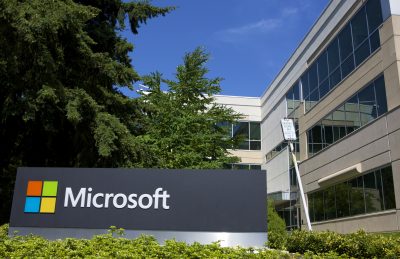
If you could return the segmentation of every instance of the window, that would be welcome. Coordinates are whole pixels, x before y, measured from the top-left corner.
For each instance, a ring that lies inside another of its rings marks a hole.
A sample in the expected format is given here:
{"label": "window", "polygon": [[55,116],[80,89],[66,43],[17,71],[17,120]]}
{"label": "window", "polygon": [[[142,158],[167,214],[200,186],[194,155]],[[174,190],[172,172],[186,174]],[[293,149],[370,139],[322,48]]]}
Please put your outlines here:
{"label": "window", "polygon": [[340,58],[342,61],[346,60],[353,51],[352,40],[351,29],[350,24],[347,24],[339,34],[338,38],[339,40]]}
{"label": "window", "polygon": [[259,164],[243,164],[239,163],[241,164],[230,164],[226,165],[226,169],[241,170],[261,170],[261,165]]}
{"label": "window", "polygon": [[244,150],[261,150],[261,135],[260,122],[251,122],[247,121],[245,122],[238,122],[232,125],[228,123],[219,123],[219,126],[225,127],[231,129],[229,137],[240,138],[240,143],[236,146],[232,148]]}
{"label": "window", "polygon": [[354,17],[351,22],[351,25],[353,37],[353,44],[356,48],[363,42],[367,39],[368,35],[367,20],[365,8],[362,8]]}
{"label": "window", "polygon": [[387,112],[387,105],[384,78],[382,75],[361,90],[349,99],[341,106],[328,115],[322,120],[308,130],[308,153],[309,157],[336,142],[347,135],[377,118],[379,116]]}
{"label": "window", "polygon": [[393,182],[392,166],[388,166],[383,168],[375,170],[359,177],[331,186],[313,193],[308,194],[309,208],[311,221],[320,221],[344,217],[376,212],[395,208],[395,198]]}
{"label": "window", "polygon": [[290,184],[292,188],[295,187],[297,187],[298,181],[297,182],[297,177],[295,169],[295,167],[291,167],[289,170]]}
{"label": "window", "polygon": [[260,123],[258,122],[249,122],[250,126],[250,132],[249,136],[250,144],[250,150],[261,150],[261,134]]}
{"label": "window", "polygon": [[380,3],[380,0],[369,0],[366,4],[366,9],[368,24],[369,28],[369,32],[371,33],[377,29],[382,22],[383,21]]}
{"label": "window", "polygon": [[380,0],[368,0],[367,2],[344,27],[337,37],[334,38],[327,48],[320,55],[317,60],[310,64],[310,68],[301,76],[300,81],[302,88],[306,111],[310,110],[322,98],[332,89],[375,51],[380,45],[379,32],[378,27],[383,21],[381,11]]}
{"label": "window", "polygon": [[279,143],[276,147],[269,152],[268,152],[266,156],[266,160],[267,162],[274,158],[276,156],[283,150],[287,147],[287,142],[283,141],[284,142]]}
{"label": "window", "polygon": [[329,73],[333,73],[338,67],[340,63],[338,44],[338,39],[334,39],[330,46],[327,48],[328,58],[329,69]]}
{"label": "window", "polygon": [[239,137],[243,139],[239,144],[237,148],[240,149],[249,150],[249,123],[247,122],[239,122],[235,124],[233,124],[233,133],[232,137],[236,138]]}

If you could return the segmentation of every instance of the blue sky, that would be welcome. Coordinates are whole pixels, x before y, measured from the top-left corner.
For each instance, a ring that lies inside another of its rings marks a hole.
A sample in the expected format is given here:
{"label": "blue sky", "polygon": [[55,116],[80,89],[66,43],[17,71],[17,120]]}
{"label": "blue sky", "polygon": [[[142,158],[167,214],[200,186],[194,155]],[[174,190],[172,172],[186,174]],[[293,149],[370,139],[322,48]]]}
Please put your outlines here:
{"label": "blue sky", "polygon": [[203,47],[212,55],[207,66],[210,70],[209,77],[224,77],[221,86],[223,95],[260,96],[277,74],[326,6],[329,0],[200,0],[179,0],[157,1],[153,0],[153,4],[159,6],[173,5],[178,8],[166,16],[152,19],[140,27],[138,35],[133,35],[127,32],[122,33],[136,47],[131,54],[133,66],[140,75],[144,75],[156,71],[163,73],[166,78],[173,78],[177,66],[182,63],[182,58],[185,53],[194,50],[198,45]]}

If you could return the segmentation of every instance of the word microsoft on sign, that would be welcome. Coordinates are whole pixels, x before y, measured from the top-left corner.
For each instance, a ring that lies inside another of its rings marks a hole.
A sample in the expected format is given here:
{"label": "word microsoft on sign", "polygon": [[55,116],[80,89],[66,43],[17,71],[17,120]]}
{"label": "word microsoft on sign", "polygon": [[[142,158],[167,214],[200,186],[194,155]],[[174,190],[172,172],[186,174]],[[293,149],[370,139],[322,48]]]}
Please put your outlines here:
{"label": "word microsoft on sign", "polygon": [[72,207],[76,207],[79,203],[81,208],[89,208],[92,206],[96,208],[108,208],[111,206],[118,209],[126,208],[130,209],[134,209],[138,207],[142,209],[147,209],[151,208],[156,209],[162,208],[163,209],[169,209],[170,207],[167,203],[170,196],[167,191],[163,191],[163,188],[157,188],[154,192],[154,194],[143,194],[139,195],[135,193],[128,194],[120,193],[92,193],[93,188],[80,188],[79,192],[75,192],[75,196],[71,187],[67,187],[65,191],[64,202],[64,207],[69,207],[70,203]]}

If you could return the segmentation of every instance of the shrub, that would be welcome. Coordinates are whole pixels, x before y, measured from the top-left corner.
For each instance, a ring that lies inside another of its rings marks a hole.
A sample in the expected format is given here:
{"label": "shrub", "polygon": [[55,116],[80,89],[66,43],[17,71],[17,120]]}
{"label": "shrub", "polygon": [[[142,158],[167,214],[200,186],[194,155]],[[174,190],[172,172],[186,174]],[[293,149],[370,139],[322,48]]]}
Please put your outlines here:
{"label": "shrub", "polygon": [[[5,225],[0,228],[0,258],[68,258],[72,257],[77,258],[178,258],[304,258],[299,255],[290,255],[285,252],[264,249],[244,248],[237,247],[233,248],[227,247],[221,247],[219,243],[215,243],[204,245],[198,243],[188,244],[169,239],[162,247],[152,236],[144,236],[134,239],[129,239],[113,236],[118,229],[114,228],[109,234],[95,236],[91,240],[70,238],[60,240],[50,241],[40,237],[31,235],[27,236],[14,236],[10,237],[6,234],[9,226]],[[320,257],[305,257],[308,258],[322,258]]]}
{"label": "shrub", "polygon": [[268,213],[268,241],[267,245],[271,248],[278,249],[285,249],[286,244],[287,234],[285,221],[279,216],[275,209],[274,203],[272,199],[268,199],[267,203]]}
{"label": "shrub", "polygon": [[302,253],[311,252],[315,254],[333,252],[339,255],[344,255],[357,258],[400,258],[400,238],[394,238],[390,236],[385,236],[377,234],[369,234],[361,230],[355,233],[349,234],[341,234],[329,231],[317,232],[313,232],[296,230],[286,237],[286,247],[289,252],[298,253]]}
{"label": "shrub", "polygon": [[362,231],[351,234],[339,234],[327,231],[323,232],[296,231],[284,236],[286,246],[290,253],[263,248],[259,249],[235,247],[221,247],[219,243],[215,243],[204,245],[197,243],[189,244],[172,240],[167,240],[164,245],[160,245],[153,236],[144,236],[134,239],[129,239],[112,236],[118,233],[119,229],[114,229],[108,234],[95,236],[91,240],[70,238],[60,240],[50,241],[40,237],[31,235],[27,236],[20,236],[16,235],[11,237],[7,236],[8,226],[3,224],[0,228],[0,258],[64,258],[68,257],[83,258],[169,258],[300,258],[311,258],[315,259],[324,258],[400,258],[400,238],[366,233]]}

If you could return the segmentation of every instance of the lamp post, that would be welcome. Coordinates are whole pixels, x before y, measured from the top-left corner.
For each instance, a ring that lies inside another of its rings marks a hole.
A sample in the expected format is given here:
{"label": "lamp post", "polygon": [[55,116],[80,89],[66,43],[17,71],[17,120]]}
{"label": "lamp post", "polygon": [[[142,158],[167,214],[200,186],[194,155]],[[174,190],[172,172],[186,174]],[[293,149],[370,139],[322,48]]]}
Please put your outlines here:
{"label": "lamp post", "polygon": [[291,153],[293,162],[295,167],[296,175],[302,202],[305,213],[308,229],[308,230],[312,230],[309,214],[308,206],[305,199],[305,196],[299,170],[296,156],[294,152],[294,147],[292,141],[294,141],[297,139],[294,124],[292,119],[281,119],[281,125],[284,137],[285,140],[288,141],[290,153]]}

